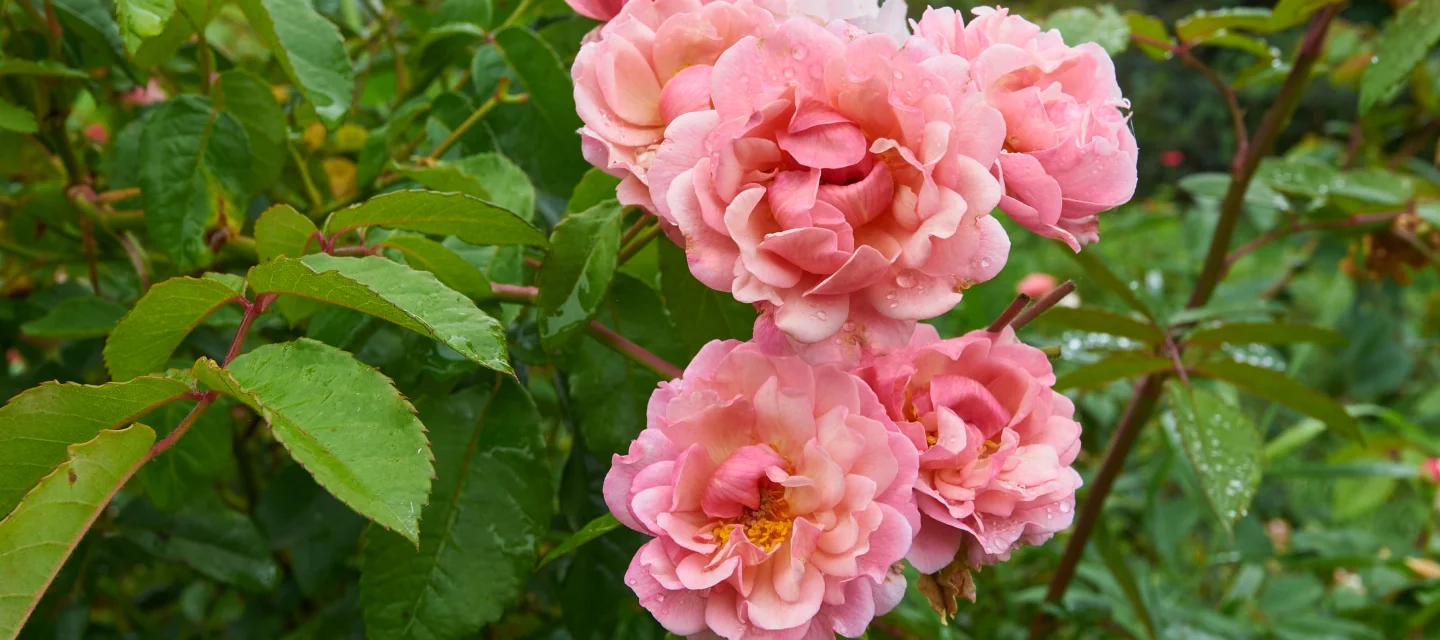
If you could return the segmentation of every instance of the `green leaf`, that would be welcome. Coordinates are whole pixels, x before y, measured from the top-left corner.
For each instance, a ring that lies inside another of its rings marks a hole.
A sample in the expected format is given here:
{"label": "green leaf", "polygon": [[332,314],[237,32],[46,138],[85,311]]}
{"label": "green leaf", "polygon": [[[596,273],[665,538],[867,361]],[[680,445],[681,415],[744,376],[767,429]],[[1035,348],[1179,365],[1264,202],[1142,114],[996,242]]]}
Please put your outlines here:
{"label": "green leaf", "polygon": [[[1124,14],[1132,36],[1141,36],[1174,45],[1175,41],[1169,34],[1163,22],[1159,18],[1135,11],[1128,11]],[[1169,58],[1171,54],[1168,50],[1153,45],[1136,42],[1137,46],[1154,60],[1164,60]]]}
{"label": "green leaf", "polygon": [[1329,164],[1318,160],[1305,158],[1265,158],[1256,172],[1256,180],[1265,183],[1276,191],[1316,198],[1324,198],[1340,178],[1340,172]]}
{"label": "green leaf", "polygon": [[115,5],[121,35],[128,49],[133,52],[139,48],[143,40],[160,35],[163,31],[167,22],[174,14],[176,9],[175,0],[117,0]]}
{"label": "green leaf", "polygon": [[1125,556],[1121,551],[1108,525],[1102,521],[1097,523],[1095,530],[1095,542],[1102,559],[1120,587],[1134,611],[1134,615],[1141,623],[1150,639],[1154,640],[1158,637],[1156,631],[1154,617],[1149,608]]}
{"label": "green leaf", "polygon": [[111,333],[103,352],[105,361],[113,379],[124,380],[143,374],[164,369],[174,351],[191,331],[213,312],[242,295],[241,291],[222,281],[210,278],[182,278],[169,279],[152,287],[121,320]]}
{"label": "green leaf", "polygon": [[367,533],[362,560],[361,592],[367,635],[375,639],[468,637],[477,634],[485,625],[498,620],[525,587],[534,568],[538,540],[549,529],[554,495],[539,412],[526,392],[510,376],[497,376],[451,396],[421,403],[420,410],[435,443],[437,480],[422,519],[429,525],[420,536],[418,549],[393,534],[373,529]]}
{"label": "green leaf", "polygon": [[1172,381],[1166,389],[1181,441],[1209,504],[1225,530],[1229,533],[1233,522],[1245,515],[1261,479],[1262,440],[1253,422],[1237,407],[1211,392]]}
{"label": "green leaf", "polygon": [[1414,178],[1384,168],[1373,167],[1346,172],[1333,184],[1332,195],[1337,205],[1348,212],[1358,212],[1405,206],[1415,194]]}
{"label": "green leaf", "polygon": [[85,296],[66,299],[55,306],[42,318],[25,323],[21,328],[27,336],[43,338],[55,338],[71,340],[101,337],[109,334],[126,311],[124,306],[114,301],[92,296]]}
{"label": "green leaf", "polygon": [[587,325],[604,299],[615,273],[623,217],[622,206],[611,200],[578,213],[567,215],[553,230],[550,249],[536,279],[539,290],[536,303],[542,344],[549,350],[558,349]]}
{"label": "green leaf", "polygon": [[313,237],[319,231],[312,221],[289,205],[280,204],[268,209],[256,220],[254,233],[260,262],[266,262],[280,256],[297,258],[302,257],[307,253],[307,249],[319,249],[318,244]]}
{"label": "green leaf", "polygon": [[1264,445],[1262,454],[1265,461],[1272,462],[1292,452],[1324,432],[1327,428],[1324,422],[1311,418],[1307,418],[1278,434]]}
{"label": "green leaf", "polygon": [[441,163],[428,167],[399,167],[400,173],[430,189],[445,192],[458,192],[495,203],[527,220],[533,220],[535,205],[535,191],[524,171],[503,155],[496,153],[481,153],[448,163]]}
{"label": "green leaf", "polygon": [[1168,370],[1174,368],[1174,362],[1170,359],[1136,354],[1127,352],[1114,355],[1090,364],[1083,365],[1058,378],[1053,388],[1058,391],[1074,388],[1096,387],[1118,380]]}
{"label": "green leaf", "polygon": [[1075,46],[1083,42],[1095,42],[1113,56],[1124,52],[1130,41],[1130,26],[1126,19],[1109,4],[1104,4],[1093,7],[1071,7],[1052,12],[1045,24],[1045,29],[1058,29],[1067,45]]}
{"label": "green leaf", "polygon": [[180,271],[189,271],[209,264],[213,257],[206,241],[206,231],[225,222],[223,214],[243,214],[250,159],[248,138],[241,123],[230,114],[216,111],[208,98],[194,95],[181,95],[163,104],[151,116],[141,139],[139,183],[142,191],[141,198],[150,239],[175,262]]}
{"label": "green leaf", "polygon": [[1360,84],[1359,111],[1363,115],[1376,105],[1389,101],[1398,91],[1402,82],[1440,38],[1440,2],[1420,0],[1405,5],[1385,27],[1378,36],[1374,55],[1366,68]]}
{"label": "green leaf", "polygon": [[420,512],[426,502],[434,473],[431,453],[421,422],[415,418],[412,407],[384,375],[356,360],[351,354],[303,337],[295,342],[266,345],[238,357],[225,369],[206,357],[197,362],[193,374],[208,387],[240,400],[266,419],[274,435],[320,484],[355,511],[417,543]]}
{"label": "green leaf", "polygon": [[1127,316],[1097,308],[1070,308],[1057,306],[1050,309],[1036,319],[1038,323],[1083,331],[1100,333],[1131,338],[1149,344],[1161,344],[1165,342],[1165,334],[1153,324],[1133,319]]}
{"label": "green leaf", "polygon": [[454,251],[440,243],[420,236],[394,235],[379,243],[379,247],[395,249],[403,255],[407,264],[414,268],[432,273],[441,283],[473,300],[481,300],[494,297],[486,275]]}
{"label": "green leaf", "polygon": [[568,537],[560,544],[544,556],[536,567],[536,571],[553,561],[559,558],[574,552],[581,546],[615,529],[620,527],[620,523],[613,514],[607,513],[588,523],[581,529]]}
{"label": "green leaf", "polygon": [[[141,468],[138,475],[147,495],[157,508],[166,511],[173,511],[204,496],[213,494],[214,482],[228,474],[233,465],[231,416],[226,405],[216,404],[199,415],[184,436]],[[161,438],[168,436],[190,411],[190,403],[172,403],[158,410],[146,419]]]}
{"label": "green leaf", "polygon": [[605,173],[597,168],[592,168],[583,175],[580,182],[575,187],[565,209],[566,215],[583,211],[608,200],[615,199],[620,179]]}
{"label": "green leaf", "polygon": [[1260,38],[1239,33],[1221,30],[1196,39],[1191,42],[1191,46],[1209,46],[1233,49],[1250,53],[1264,60],[1271,60],[1279,57],[1279,51]]}
{"label": "green leaf", "polygon": [[273,549],[287,551],[293,576],[302,593],[311,597],[324,596],[326,588],[341,566],[354,555],[361,535],[368,523],[314,482],[313,478],[299,464],[288,464],[278,473],[271,474],[255,508],[255,518]]}
{"label": "green leaf", "polygon": [[228,3],[207,0],[177,0],[175,10],[159,35],[144,40],[140,46],[134,50],[131,59],[135,66],[141,69],[149,69],[163,64],[176,54],[192,35],[205,28]]}
{"label": "green leaf", "polygon": [[1070,254],[1078,263],[1096,285],[1118,296],[1125,304],[1145,317],[1153,319],[1154,315],[1147,305],[1129,288],[1101,258],[1092,251],[1088,252],[1082,251]]}
{"label": "green leaf", "polygon": [[440,341],[479,365],[510,373],[504,330],[498,321],[479,310],[471,300],[442,284],[434,276],[376,256],[360,258],[314,254],[301,259],[279,258],[251,269],[247,280],[257,294],[272,293],[293,295],[353,309],[391,322]]}
{"label": "green leaf", "polygon": [[335,25],[314,10],[309,2],[296,2],[292,0],[238,0],[239,5],[259,38],[271,51],[285,72],[299,88],[326,126],[333,129],[343,121],[349,109],[355,84],[354,69],[346,51],[341,33]]}
{"label": "green leaf", "polygon": [[0,98],[0,129],[30,134],[37,133],[38,125],[36,118],[28,109],[11,103]]}
{"label": "green leaf", "polygon": [[714,290],[696,280],[689,270],[685,252],[678,246],[662,238],[655,241],[659,252],[661,294],[681,340],[691,356],[708,342],[719,339],[750,340],[757,313],[753,306],[736,301],[730,293]]}
{"label": "green leaf", "polygon": [[1236,29],[1265,33],[1271,29],[1272,12],[1268,9],[1241,7],[1218,10],[1200,10],[1178,21],[1175,26],[1176,32],[1181,41],[1191,41],[1221,30]]}
{"label": "green leaf", "polygon": [[1329,345],[1337,345],[1346,343],[1344,336],[1332,330],[1314,326],[1284,323],[1233,323],[1196,331],[1186,336],[1186,342],[1193,344],[1245,344],[1249,343],[1282,344],[1310,342]]}
{"label": "green leaf", "polygon": [[453,235],[471,244],[484,245],[512,245],[547,246],[544,233],[515,213],[491,203],[466,195],[417,190],[396,192],[378,196],[358,205],[335,212],[325,223],[325,232],[333,236],[362,227],[379,227],[437,235]]}
{"label": "green leaf", "polygon": [[129,65],[126,56],[125,44],[113,15],[111,3],[106,0],[52,0],[64,34],[73,34],[96,50],[102,52],[124,70],[127,75],[138,83],[140,79]]}
{"label": "green leaf", "polygon": [[26,493],[47,474],[66,459],[66,446],[93,440],[102,430],[120,428],[164,405],[184,397],[192,389],[182,381],[158,377],[145,377],[122,383],[112,383],[96,386],[48,382],[19,394],[0,409],[0,515],[9,513]]}
{"label": "green leaf", "polygon": [[[252,592],[272,592],[280,582],[281,570],[271,553],[266,540],[250,517],[225,505],[214,492],[205,491],[204,498],[173,513],[161,513],[142,501],[134,501],[127,506],[116,520],[122,534],[141,547],[167,560],[183,562],[208,578]],[[181,443],[194,436],[187,434]]]}
{"label": "green leaf", "polygon": [[1320,419],[1339,434],[1356,441],[1363,441],[1358,425],[1343,406],[1330,397],[1306,386],[1283,374],[1272,370],[1232,361],[1213,361],[1195,365],[1194,370],[1199,374],[1225,381],[1250,392],[1282,405],[1298,413]]}
{"label": "green leaf", "polygon": [[519,77],[528,93],[530,102],[536,106],[545,120],[557,131],[574,131],[582,125],[577,115],[570,75],[554,50],[535,33],[524,27],[510,26],[494,34],[495,44],[506,61]]}
{"label": "green leaf", "polygon": [[6,576],[0,597],[0,637],[15,638],[40,599],[84,534],[116,492],[134,472],[155,440],[155,433],[145,425],[136,424],[120,431],[102,430],[88,441],[67,445],[61,443],[62,458],[57,467],[45,469],[44,476],[19,506],[0,523],[0,575]]}
{"label": "green leaf", "polygon": [[268,84],[252,73],[237,68],[220,74],[211,91],[218,109],[234,116],[242,125],[248,137],[251,162],[247,184],[249,193],[259,193],[267,190],[279,180],[286,161],[287,126],[284,113]]}
{"label": "green leaf", "polygon": [[1267,27],[1271,31],[1278,31],[1303,23],[1317,10],[1326,6],[1338,4],[1344,0],[1280,0],[1274,9],[1271,24]]}
{"label": "green leaf", "polygon": [[0,76],[9,75],[25,75],[58,77],[80,79],[86,79],[90,76],[82,71],[68,67],[56,61],[50,60],[40,60],[6,59],[0,61]]}

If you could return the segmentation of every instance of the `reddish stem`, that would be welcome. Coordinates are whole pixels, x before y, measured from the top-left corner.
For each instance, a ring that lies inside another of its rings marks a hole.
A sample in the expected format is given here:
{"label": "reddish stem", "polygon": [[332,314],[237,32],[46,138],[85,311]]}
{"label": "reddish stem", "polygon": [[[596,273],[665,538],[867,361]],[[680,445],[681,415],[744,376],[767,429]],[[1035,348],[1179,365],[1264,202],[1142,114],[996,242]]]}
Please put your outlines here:
{"label": "reddish stem", "polygon": [[667,379],[681,378],[683,371],[674,365],[667,362],[644,349],[602,324],[592,321],[587,328],[588,333],[598,341]]}
{"label": "reddish stem", "polygon": [[1068,280],[1043,296],[1030,307],[1021,313],[1011,322],[1011,326],[1017,331],[1042,314],[1057,304],[1075,290],[1076,286],[1073,281]]}
{"label": "reddish stem", "polygon": [[262,314],[278,295],[273,293],[258,294],[254,303],[241,299],[237,299],[244,308],[245,312],[238,327],[235,335],[224,359],[223,366],[227,366],[238,356],[250,327],[256,318]]}
{"label": "reddish stem", "polygon": [[1021,292],[1007,307],[987,328],[987,331],[991,333],[998,333],[1011,324],[1015,319],[1025,308],[1032,299],[1027,295]]}
{"label": "reddish stem", "polygon": [[186,433],[198,418],[218,396],[218,392],[210,391],[201,395],[197,403],[177,427],[168,434],[164,439],[152,446],[140,464],[147,462],[174,445],[176,441]]}
{"label": "reddish stem", "polygon": [[1250,241],[1233,251],[1226,257],[1225,266],[1227,271],[1237,261],[1265,244],[1300,232],[1316,230],[1356,227],[1393,220],[1404,214],[1404,210],[1380,213],[1358,214],[1346,219],[1294,224],[1269,232]]}

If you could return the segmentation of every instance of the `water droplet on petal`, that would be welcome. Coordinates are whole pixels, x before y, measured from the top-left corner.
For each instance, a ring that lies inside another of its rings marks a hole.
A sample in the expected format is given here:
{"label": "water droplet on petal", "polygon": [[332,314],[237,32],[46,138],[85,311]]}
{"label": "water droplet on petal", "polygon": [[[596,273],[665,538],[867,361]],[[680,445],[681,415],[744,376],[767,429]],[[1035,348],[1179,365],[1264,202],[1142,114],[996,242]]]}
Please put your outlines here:
{"label": "water droplet on petal", "polygon": [[845,322],[842,326],[843,331],[854,331],[857,325],[853,322]]}
{"label": "water droplet on petal", "polygon": [[896,277],[896,284],[902,288],[910,288],[915,286],[915,279],[908,273],[902,273]]}
{"label": "water droplet on petal", "polygon": [[826,320],[827,316],[826,312],[821,311],[817,311],[814,315],[815,319],[822,321]]}
{"label": "water droplet on petal", "polygon": [[804,46],[798,45],[792,49],[792,54],[793,58],[797,60],[801,60],[805,58],[807,54],[807,50]]}

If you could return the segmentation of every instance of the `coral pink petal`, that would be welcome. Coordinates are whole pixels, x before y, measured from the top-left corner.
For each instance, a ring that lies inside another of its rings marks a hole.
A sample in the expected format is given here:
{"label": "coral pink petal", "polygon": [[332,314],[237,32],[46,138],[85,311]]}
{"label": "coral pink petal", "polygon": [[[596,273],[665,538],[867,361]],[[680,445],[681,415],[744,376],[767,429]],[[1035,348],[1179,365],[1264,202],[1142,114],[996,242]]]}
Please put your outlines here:
{"label": "coral pink petal", "polygon": [[922,515],[920,528],[906,556],[906,560],[920,572],[926,574],[934,574],[952,562],[960,548],[964,534],[961,530],[946,525],[926,515]]}
{"label": "coral pink petal", "polygon": [[738,449],[721,463],[705,487],[701,501],[703,510],[709,515],[719,518],[733,518],[743,515],[746,508],[757,509],[760,505],[760,481],[765,478],[770,467],[782,466],[786,463],[769,445],[748,445]]}
{"label": "coral pink petal", "polygon": [[859,291],[876,284],[886,276],[890,270],[891,262],[876,249],[868,245],[857,248],[845,263],[829,277],[805,293],[806,296],[844,295]]}
{"label": "coral pink petal", "polygon": [[710,109],[710,76],[711,68],[707,65],[698,65],[686,68],[666,83],[660,93],[658,107],[661,120],[665,123],[669,123],[685,113],[704,111]]}

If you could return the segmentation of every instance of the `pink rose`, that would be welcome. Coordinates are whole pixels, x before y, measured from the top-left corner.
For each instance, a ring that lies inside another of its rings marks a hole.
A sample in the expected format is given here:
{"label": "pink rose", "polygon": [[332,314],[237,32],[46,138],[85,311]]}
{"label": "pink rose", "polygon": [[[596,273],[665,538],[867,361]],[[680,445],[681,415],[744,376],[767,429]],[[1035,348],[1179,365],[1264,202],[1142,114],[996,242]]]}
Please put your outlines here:
{"label": "pink rose", "polygon": [[1017,285],[1017,293],[1025,295],[1037,299],[1044,296],[1057,286],[1057,282],[1053,275],[1041,272],[1027,274]]}
{"label": "pink rose", "polygon": [[1137,180],[1138,150],[1123,109],[1129,107],[1117,84],[1113,64],[1107,53],[1094,42],[1068,47],[1057,30],[1042,32],[1039,27],[1000,8],[974,8],[975,19],[966,27],[953,9],[927,9],[915,32],[941,49],[971,59],[971,76],[991,104],[1004,114],[1006,134],[1004,153],[1000,154],[998,169],[1006,190],[999,206],[1018,223],[1042,235],[1064,241],[1075,250],[1098,239],[1098,213],[1124,203],[1133,196]]}
{"label": "pink rose", "polygon": [[1073,419],[1074,407],[1069,399],[1051,389],[1056,377],[1044,352],[1019,342],[1010,327],[997,334],[982,330],[941,342],[933,328],[922,324],[908,348],[882,358],[855,372],[870,383],[894,420],[920,453],[920,471],[915,490],[922,524],[907,558],[920,572],[933,573],[948,565],[963,547],[973,567],[1008,559],[1011,551],[1025,544],[1040,544],[1071,524],[1080,476],[1070,467],[1080,449],[1081,426]]}
{"label": "pink rose", "polygon": [[151,79],[145,87],[135,87],[120,96],[121,101],[126,104],[137,106],[143,106],[161,102],[167,99],[168,95],[155,79]]}
{"label": "pink rose", "polygon": [[958,303],[965,288],[993,277],[1005,264],[1010,243],[1000,223],[988,214],[1000,199],[1000,184],[990,172],[1003,143],[1003,120],[979,93],[968,90],[968,61],[913,39],[900,49],[884,34],[867,34],[843,22],[832,22],[828,30],[807,19],[792,18],[735,43],[718,58],[709,73],[713,109],[688,112],[670,122],[647,175],[651,199],[660,217],[679,226],[693,275],[712,288],[731,292],[738,301],[759,304],[772,324],[797,345],[839,347],[848,354],[903,346],[917,320],[940,316]]}
{"label": "pink rose", "polygon": [[84,127],[83,132],[85,138],[101,146],[107,145],[109,141],[109,131],[103,123],[92,123]]}
{"label": "pink rose", "polygon": [[832,633],[858,637],[873,617],[894,608],[904,593],[905,581],[893,566],[905,555],[918,522],[912,491],[917,462],[914,447],[895,428],[871,390],[858,378],[833,365],[811,366],[791,353],[775,352],[753,343],[713,341],[701,350],[679,380],[661,384],[649,401],[647,425],[625,456],[616,456],[604,484],[605,501],[621,523],[655,538],[639,549],[625,579],[657,621],[680,636],[710,631],[726,638],[830,638]]}
{"label": "pink rose", "polygon": [[566,0],[566,2],[576,13],[602,22],[610,20],[619,14],[626,0]]}

